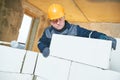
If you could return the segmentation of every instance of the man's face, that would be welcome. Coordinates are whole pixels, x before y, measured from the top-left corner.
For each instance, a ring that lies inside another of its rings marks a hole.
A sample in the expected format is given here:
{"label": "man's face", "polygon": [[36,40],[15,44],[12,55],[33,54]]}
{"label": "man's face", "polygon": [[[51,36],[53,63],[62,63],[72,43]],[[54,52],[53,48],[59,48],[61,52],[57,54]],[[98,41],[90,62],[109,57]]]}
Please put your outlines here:
{"label": "man's face", "polygon": [[55,29],[60,30],[64,27],[65,23],[65,18],[63,17],[60,18],[52,20],[50,20],[50,23]]}

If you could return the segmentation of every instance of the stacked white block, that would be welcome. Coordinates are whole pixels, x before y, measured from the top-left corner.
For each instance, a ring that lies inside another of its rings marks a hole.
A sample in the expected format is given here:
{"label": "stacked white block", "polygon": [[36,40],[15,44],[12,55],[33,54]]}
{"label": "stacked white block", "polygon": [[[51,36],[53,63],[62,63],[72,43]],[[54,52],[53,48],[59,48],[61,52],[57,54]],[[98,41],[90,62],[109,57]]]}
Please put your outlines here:
{"label": "stacked white block", "polygon": [[71,62],[66,60],[61,59],[50,56],[47,58],[42,57],[41,53],[38,57],[37,66],[36,65],[35,75],[38,75],[39,76],[37,80],[67,80],[69,71],[70,65]]}
{"label": "stacked white block", "polygon": [[4,72],[0,72],[0,80],[33,80],[33,75],[25,74],[14,73]]}
{"label": "stacked white block", "polygon": [[22,73],[33,74],[35,70],[36,60],[37,62],[37,57],[38,53],[36,52],[31,51],[27,51],[24,62],[22,70]]}
{"label": "stacked white block", "polygon": [[110,64],[110,69],[115,71],[120,72],[120,39],[118,38],[116,38],[117,42],[116,50],[112,50],[111,55],[111,56],[110,59],[111,57]]}
{"label": "stacked white block", "polygon": [[[78,50],[82,48],[77,45],[78,41],[72,40],[76,42],[71,42],[71,44],[67,45],[65,44],[69,44],[67,42],[67,40],[71,40],[71,38],[64,40],[66,39],[62,38],[62,41],[59,43],[59,40],[55,41],[58,44],[63,46],[59,47],[54,44],[56,43],[51,43],[52,48],[55,47],[54,49],[59,50],[54,53],[53,55],[52,52],[48,58],[44,58],[42,55],[32,51],[28,51],[4,46],[0,46],[0,80],[120,80],[120,63],[119,65],[120,57],[120,39],[117,39],[117,48],[114,52],[114,49],[111,54],[110,69],[112,70],[104,70],[100,69],[103,68],[108,69],[109,64],[106,64],[107,62],[109,63],[109,53],[106,54],[104,50],[104,53],[105,54],[99,53],[101,52],[97,53],[97,49],[95,49],[96,54],[86,55],[84,55],[84,57],[83,58],[86,58],[86,56],[90,56],[93,58],[98,59],[97,62],[100,60],[100,64],[103,66],[98,66],[98,64],[96,66],[96,63],[94,64],[78,61],[80,60],[77,58],[81,58],[82,55],[81,54],[81,53],[76,53],[70,52],[71,50],[75,50],[75,48],[79,47]],[[96,45],[96,47],[98,46],[103,46],[101,47],[106,49],[105,50],[109,50],[111,45],[107,46],[109,47],[109,49],[104,47],[107,47],[103,45],[107,45],[112,42],[106,41],[108,42],[102,40],[104,44]],[[60,52],[61,48],[65,48],[67,49],[63,51],[64,53],[64,54]],[[106,62],[103,64],[101,64],[103,60],[104,61]],[[95,44],[94,43],[91,47],[95,46]],[[88,47],[83,47],[87,50]],[[68,54],[66,51],[69,50],[69,52]],[[75,54],[80,54],[79,56]],[[96,40],[98,39],[94,39],[92,40]],[[94,56],[98,56],[96,57],[92,57]],[[90,58],[87,60],[86,60],[87,62]],[[101,68],[97,68],[97,67],[101,67]],[[62,42],[66,41],[65,43]],[[76,40],[78,39],[76,38],[75,38]],[[98,48],[102,49],[100,47]],[[52,49],[51,49],[51,50],[55,51]],[[35,78],[32,77],[35,76]],[[90,52],[89,49],[88,51]],[[110,71],[113,70],[115,71]],[[117,71],[119,72],[114,72]],[[69,37],[71,37],[70,35]],[[59,39],[58,37],[57,39]],[[97,44],[99,44],[98,42]],[[75,55],[74,57],[74,53]],[[73,46],[73,49],[72,48]],[[83,51],[83,48],[82,49]],[[99,56],[99,59],[98,57]],[[108,61],[105,61],[106,60]]]}
{"label": "stacked white block", "polygon": [[113,71],[107,70],[103,70],[99,68],[94,67],[81,64],[77,63],[75,63],[73,62],[71,67],[69,80],[120,80],[120,73]]}
{"label": "stacked white block", "polygon": [[1,46],[0,44],[0,71],[11,72],[15,72],[20,73],[21,67],[23,63],[22,64],[24,57],[24,56],[26,52],[26,50],[22,50],[9,47],[5,46]]}
{"label": "stacked white block", "polygon": [[44,79],[38,76],[37,75],[36,80],[47,80],[49,79]]}
{"label": "stacked white block", "polygon": [[109,63],[111,48],[111,41],[97,39],[93,39],[87,38],[79,37],[64,35],[53,34],[53,35],[50,47],[50,55],[55,56],[66,59],[82,63],[89,65],[98,67],[106,69],[109,69]]}

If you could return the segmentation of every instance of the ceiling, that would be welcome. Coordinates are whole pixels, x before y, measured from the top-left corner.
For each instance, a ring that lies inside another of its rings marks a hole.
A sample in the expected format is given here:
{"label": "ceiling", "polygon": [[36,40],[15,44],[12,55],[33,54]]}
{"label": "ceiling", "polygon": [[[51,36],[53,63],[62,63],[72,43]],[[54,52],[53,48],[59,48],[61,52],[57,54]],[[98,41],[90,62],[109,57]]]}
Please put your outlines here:
{"label": "ceiling", "polygon": [[85,22],[118,22],[119,24],[120,20],[120,0],[24,0],[26,1],[39,9],[44,12],[47,13],[47,9],[50,5],[50,4],[54,3],[58,3],[62,5],[64,7],[65,11],[65,15],[66,19],[70,21]]}

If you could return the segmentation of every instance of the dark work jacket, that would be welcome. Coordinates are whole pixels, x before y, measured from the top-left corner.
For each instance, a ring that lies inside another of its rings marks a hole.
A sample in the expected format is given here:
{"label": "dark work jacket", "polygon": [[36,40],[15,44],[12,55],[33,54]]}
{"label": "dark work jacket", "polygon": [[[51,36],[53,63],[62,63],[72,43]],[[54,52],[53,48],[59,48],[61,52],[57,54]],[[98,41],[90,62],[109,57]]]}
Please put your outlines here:
{"label": "dark work jacket", "polygon": [[43,33],[42,37],[39,39],[38,43],[38,47],[41,52],[45,49],[44,48],[48,47],[49,48],[52,36],[52,34],[56,34],[69,35],[83,37],[94,38],[99,39],[101,35],[105,35],[105,34],[95,31],[88,30],[84,28],[83,28],[78,25],[71,24],[66,21],[65,20],[65,25],[63,29],[59,30],[58,30],[51,26],[47,27]]}

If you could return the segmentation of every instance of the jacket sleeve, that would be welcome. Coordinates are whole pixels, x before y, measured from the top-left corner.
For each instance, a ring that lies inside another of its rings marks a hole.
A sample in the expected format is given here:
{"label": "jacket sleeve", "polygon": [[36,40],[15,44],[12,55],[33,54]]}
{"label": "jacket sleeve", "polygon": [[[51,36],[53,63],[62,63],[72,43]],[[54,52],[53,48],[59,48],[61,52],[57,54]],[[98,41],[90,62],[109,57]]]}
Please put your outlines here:
{"label": "jacket sleeve", "polygon": [[44,52],[43,51],[47,46],[48,48],[48,38],[47,38],[44,30],[42,37],[39,39],[38,44],[38,50],[39,48],[40,52]]}
{"label": "jacket sleeve", "polygon": [[108,36],[105,34],[100,32],[88,30],[80,27],[78,25],[77,28],[77,32],[78,36],[85,37],[94,38],[99,39],[108,40],[112,41],[112,47],[115,51],[116,47],[117,41],[115,38]]}
{"label": "jacket sleeve", "polygon": [[103,33],[99,32],[86,29],[79,26],[77,26],[77,32],[78,36],[85,37],[93,38],[100,39],[98,38],[102,35],[106,35]]}

